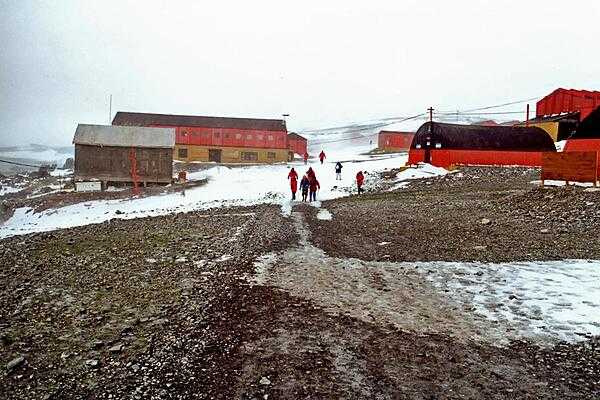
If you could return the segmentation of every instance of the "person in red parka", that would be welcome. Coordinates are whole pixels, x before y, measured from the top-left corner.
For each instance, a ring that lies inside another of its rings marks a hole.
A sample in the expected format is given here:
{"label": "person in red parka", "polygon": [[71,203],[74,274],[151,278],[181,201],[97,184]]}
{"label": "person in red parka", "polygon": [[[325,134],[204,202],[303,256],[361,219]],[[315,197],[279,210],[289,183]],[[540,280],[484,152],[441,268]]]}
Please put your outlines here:
{"label": "person in red parka", "polygon": [[321,189],[320,188],[320,184],[316,177],[313,174],[312,178],[309,178],[309,202],[316,201],[316,196],[317,190]]}
{"label": "person in red parka", "polygon": [[359,171],[356,176],[356,180],[358,189],[358,194],[360,194],[364,191],[362,188],[364,181],[364,176],[362,171]]}
{"label": "person in red parka", "polygon": [[322,150],[320,154],[319,153],[319,158],[322,165],[324,161],[324,160],[326,157],[326,156],[323,150]]}
{"label": "person in red parka", "polygon": [[290,184],[292,195],[292,200],[295,200],[296,196],[298,175],[294,168],[291,168],[291,170],[288,175],[288,179],[290,180]]}
{"label": "person in red parka", "polygon": [[307,161],[309,157],[309,155],[306,151],[303,156],[305,166],[307,163]]}

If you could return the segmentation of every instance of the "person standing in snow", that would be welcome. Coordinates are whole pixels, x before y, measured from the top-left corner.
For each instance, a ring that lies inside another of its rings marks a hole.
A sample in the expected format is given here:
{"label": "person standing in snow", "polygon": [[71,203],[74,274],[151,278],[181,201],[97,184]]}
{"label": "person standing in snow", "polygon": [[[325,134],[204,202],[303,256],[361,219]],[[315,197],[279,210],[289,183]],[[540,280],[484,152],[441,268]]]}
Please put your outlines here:
{"label": "person standing in snow", "polygon": [[326,156],[323,150],[322,150],[320,154],[319,153],[319,158],[322,165],[324,161],[324,160],[326,157]]}
{"label": "person standing in snow", "polygon": [[304,175],[300,183],[300,188],[302,192],[302,201],[306,203],[308,195],[309,192],[310,182],[309,178],[305,175]]}
{"label": "person standing in snow", "polygon": [[309,168],[306,173],[306,174],[309,179],[310,180],[314,178],[316,178],[316,176],[312,167],[309,167]]}
{"label": "person standing in snow", "polygon": [[362,188],[364,181],[364,176],[362,171],[359,171],[356,176],[356,181],[358,189],[358,194],[360,194],[364,191]]}
{"label": "person standing in snow", "polygon": [[341,162],[337,162],[335,168],[336,176],[336,180],[342,180],[341,175],[342,167],[343,169]]}
{"label": "person standing in snow", "polygon": [[291,168],[291,170],[288,175],[288,179],[290,180],[290,183],[292,195],[292,200],[295,200],[296,196],[298,175],[294,168]]}
{"label": "person standing in snow", "polygon": [[309,179],[309,202],[316,201],[316,194],[320,187],[319,181],[317,180],[316,176],[313,175],[312,179]]}
{"label": "person standing in snow", "polygon": [[306,151],[303,156],[305,166],[307,163],[307,161],[309,157],[309,155]]}

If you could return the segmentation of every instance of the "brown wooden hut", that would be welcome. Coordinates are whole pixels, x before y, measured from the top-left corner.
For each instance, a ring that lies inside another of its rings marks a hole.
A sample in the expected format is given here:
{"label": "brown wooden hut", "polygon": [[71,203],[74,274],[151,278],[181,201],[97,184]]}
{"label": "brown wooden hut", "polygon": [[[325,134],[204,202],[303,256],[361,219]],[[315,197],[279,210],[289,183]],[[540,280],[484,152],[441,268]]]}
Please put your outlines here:
{"label": "brown wooden hut", "polygon": [[102,181],[105,188],[109,182],[136,182],[141,184],[152,183],[171,183],[173,173],[173,151],[175,144],[175,128],[160,128],[94,125],[78,124],[73,141],[75,148],[75,156],[74,177],[75,181]]}

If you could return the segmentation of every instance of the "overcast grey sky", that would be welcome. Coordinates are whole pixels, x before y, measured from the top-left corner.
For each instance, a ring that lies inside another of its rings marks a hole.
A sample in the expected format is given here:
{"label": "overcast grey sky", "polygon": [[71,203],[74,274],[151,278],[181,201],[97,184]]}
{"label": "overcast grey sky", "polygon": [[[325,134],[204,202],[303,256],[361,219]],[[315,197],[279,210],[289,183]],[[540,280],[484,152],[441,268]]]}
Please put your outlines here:
{"label": "overcast grey sky", "polygon": [[325,127],[338,123],[418,113],[430,105],[447,110],[481,106],[543,95],[558,87],[600,89],[600,53],[597,46],[600,35],[600,0],[543,0],[317,1],[67,1],[0,0],[0,145],[35,143],[60,145],[70,143],[77,123],[108,123],[108,94],[113,93],[113,113],[117,110],[181,114],[279,118],[282,113],[290,113],[289,129]]}

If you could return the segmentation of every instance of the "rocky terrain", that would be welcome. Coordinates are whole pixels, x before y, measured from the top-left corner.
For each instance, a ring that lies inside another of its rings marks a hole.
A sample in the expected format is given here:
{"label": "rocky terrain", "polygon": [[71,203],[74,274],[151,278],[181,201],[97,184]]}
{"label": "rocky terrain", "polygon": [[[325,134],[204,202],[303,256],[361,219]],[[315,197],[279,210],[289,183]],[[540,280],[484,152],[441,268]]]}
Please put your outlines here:
{"label": "rocky terrain", "polygon": [[525,168],[485,168],[463,168],[459,173],[413,182],[408,187],[392,192],[372,192],[360,197],[352,196],[322,204],[335,216],[331,222],[314,219],[309,220],[314,242],[330,255],[361,258],[367,260],[410,261],[483,261],[487,262],[574,259],[600,259],[600,236],[593,234],[599,228],[600,214],[600,192],[577,187],[561,188],[542,188],[530,182],[539,179],[539,171]]}
{"label": "rocky terrain", "polygon": [[15,399],[271,399],[326,398],[429,399],[596,399],[600,397],[600,343],[596,337],[573,343],[540,344],[529,340],[496,340],[463,309],[448,301],[430,282],[408,269],[398,275],[392,267],[394,261],[437,260],[474,260],[489,261],[568,258],[600,258],[596,236],[597,194],[579,189],[539,189],[528,182],[535,178],[535,171],[475,169],[427,181],[416,181],[401,191],[354,196],[322,204],[334,215],[330,222],[316,219],[317,209],[299,204],[288,218],[275,206],[232,208],[133,220],[114,220],[101,224],[0,240],[0,360],[4,369],[0,376],[0,398]]}

